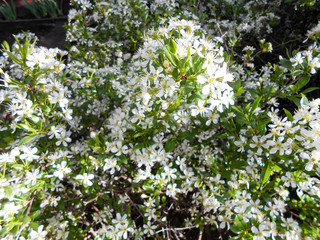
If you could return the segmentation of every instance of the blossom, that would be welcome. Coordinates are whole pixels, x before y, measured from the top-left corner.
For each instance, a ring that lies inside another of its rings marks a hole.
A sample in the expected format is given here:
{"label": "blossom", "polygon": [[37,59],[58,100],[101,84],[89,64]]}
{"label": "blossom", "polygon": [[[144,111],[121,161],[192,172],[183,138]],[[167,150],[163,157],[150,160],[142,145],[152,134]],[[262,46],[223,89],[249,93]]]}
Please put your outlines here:
{"label": "blossom", "polygon": [[23,148],[23,152],[25,152],[19,156],[21,157],[19,158],[24,159],[31,162],[31,161],[36,160],[40,158],[40,156],[36,155],[36,154],[38,150],[36,147],[31,148],[29,147],[24,146]]}
{"label": "blossom", "polygon": [[207,113],[209,110],[209,108],[205,107],[205,101],[201,100],[199,100],[197,104],[198,105],[193,105],[189,108],[191,108],[191,116],[203,115]]}
{"label": "blossom", "polygon": [[9,220],[9,216],[12,217],[10,216],[18,213],[18,212],[22,207],[21,205],[17,205],[13,202],[9,202],[5,204],[2,210],[0,210],[0,217],[3,217],[3,219]]}
{"label": "blossom", "polygon": [[48,232],[42,229],[45,227],[42,225],[40,225],[37,230],[38,231],[32,230],[29,235],[31,239],[32,240],[45,240],[45,236],[46,236]]}
{"label": "blossom", "polygon": [[117,164],[117,160],[113,158],[108,158],[104,160],[105,162],[105,164],[103,168],[104,171],[111,170],[109,171],[111,175],[113,175],[117,169],[118,171],[120,170],[120,166]]}
{"label": "blossom", "polygon": [[61,164],[57,164],[56,166],[57,170],[53,173],[54,175],[55,176],[59,178],[60,180],[63,179],[65,173],[66,174],[67,174],[71,172],[71,169],[68,167],[66,167],[67,163],[66,161],[62,161]]}
{"label": "blossom", "polygon": [[62,142],[63,147],[64,146],[67,147],[68,145],[72,140],[70,137],[71,133],[70,131],[66,131],[65,129],[62,129],[61,128],[60,133],[55,135],[58,140],[56,143],[57,146],[60,146]]}
{"label": "blossom", "polygon": [[93,184],[91,180],[95,177],[94,176],[93,174],[89,174],[89,175],[86,173],[82,174],[84,175],[78,175],[77,174],[76,179],[84,181],[83,182],[83,184],[90,186],[94,185]]}
{"label": "blossom", "polygon": [[25,179],[26,178],[25,183],[27,186],[30,182],[32,184],[30,185],[35,185],[37,181],[37,179],[41,177],[42,175],[42,173],[39,173],[39,169],[35,169],[37,170],[33,170],[32,172],[27,172],[26,175]]}
{"label": "blossom", "polygon": [[253,226],[252,226],[251,230],[255,235],[253,236],[253,240],[263,240],[267,239],[264,237],[268,237],[270,236],[270,232],[269,231],[264,224],[260,224],[259,226],[259,230],[257,227]]}
{"label": "blossom", "polygon": [[307,171],[312,171],[314,167],[314,165],[319,166],[320,160],[320,152],[319,150],[316,150],[312,151],[310,156],[309,161],[306,165],[305,168]]}
{"label": "blossom", "polygon": [[151,222],[149,221],[146,222],[148,223],[143,225],[144,230],[144,234],[147,234],[152,236],[156,233],[154,231],[156,228],[156,226],[151,224]]}

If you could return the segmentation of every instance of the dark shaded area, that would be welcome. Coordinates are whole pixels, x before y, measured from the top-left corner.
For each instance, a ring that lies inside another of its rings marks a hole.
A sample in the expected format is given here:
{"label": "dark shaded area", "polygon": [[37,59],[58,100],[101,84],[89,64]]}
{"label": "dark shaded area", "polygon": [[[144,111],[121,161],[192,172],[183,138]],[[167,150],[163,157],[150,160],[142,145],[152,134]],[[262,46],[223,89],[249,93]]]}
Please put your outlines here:
{"label": "dark shaded area", "polygon": [[[19,33],[24,32],[29,32],[33,33],[37,36],[39,40],[37,44],[39,46],[44,46],[49,48],[53,48],[57,47],[61,49],[66,49],[66,30],[65,25],[67,22],[67,15],[70,8],[70,1],[64,0],[57,0],[59,7],[62,11],[63,15],[53,18],[47,18],[36,19],[29,10],[22,6],[16,8],[17,14],[17,20],[0,20],[0,45],[6,40],[11,46],[15,40],[13,36]],[[21,2],[15,1],[17,5]]]}
{"label": "dark shaded area", "polygon": [[4,22],[0,22],[0,40],[1,44],[6,40],[11,46],[15,40],[13,36],[23,31],[26,32],[28,31],[34,33],[39,39],[37,46],[44,46],[49,48],[53,48],[57,47],[61,49],[66,49],[66,40],[65,42],[66,34],[66,30],[64,26],[67,21],[67,17],[59,17],[61,18],[49,19],[44,19],[22,20]]}

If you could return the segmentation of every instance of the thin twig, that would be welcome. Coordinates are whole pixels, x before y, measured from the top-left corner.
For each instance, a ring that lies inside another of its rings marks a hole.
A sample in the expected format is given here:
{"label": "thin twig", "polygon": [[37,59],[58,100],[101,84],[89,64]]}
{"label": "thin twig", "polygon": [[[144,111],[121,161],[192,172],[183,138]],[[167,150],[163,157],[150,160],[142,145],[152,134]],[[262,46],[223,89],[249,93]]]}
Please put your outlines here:
{"label": "thin twig", "polygon": [[198,240],[202,240],[203,231],[200,230]]}
{"label": "thin twig", "polygon": [[222,240],[223,240],[222,233],[221,235],[221,230],[219,228],[219,236],[220,234],[219,238]]}
{"label": "thin twig", "polygon": [[173,231],[174,235],[177,240],[179,240],[179,236],[178,238],[177,233],[176,231]]}
{"label": "thin twig", "polygon": [[157,234],[165,231],[183,231],[189,229],[196,228],[196,226],[188,226],[190,227],[176,228],[168,228],[162,229],[156,232]]}
{"label": "thin twig", "polygon": [[27,211],[27,215],[31,214],[30,213],[31,207],[34,199],[37,192],[38,191],[34,191],[33,195],[30,201],[29,202],[29,206]]}
{"label": "thin twig", "polygon": [[101,194],[100,191],[97,196],[94,198],[86,202],[85,200],[84,203],[85,206],[90,203],[97,200],[98,198]]}

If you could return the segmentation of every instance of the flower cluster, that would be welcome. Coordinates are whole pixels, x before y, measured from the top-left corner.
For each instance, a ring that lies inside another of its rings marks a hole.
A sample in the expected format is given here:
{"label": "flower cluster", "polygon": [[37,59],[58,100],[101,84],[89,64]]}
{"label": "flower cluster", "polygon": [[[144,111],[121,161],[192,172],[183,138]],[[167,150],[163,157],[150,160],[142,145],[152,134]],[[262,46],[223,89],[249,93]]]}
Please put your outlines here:
{"label": "flower cluster", "polygon": [[[13,47],[4,42],[0,62],[0,235],[2,239],[159,239],[201,237],[225,239],[290,239],[316,239],[320,237],[318,219],[320,215],[320,99],[307,100],[306,94],[318,89],[306,87],[320,69],[320,58],[318,26],[313,24],[300,39],[302,47],[283,56],[277,52],[279,47],[271,36],[281,20],[281,5],[312,9],[318,6],[303,0],[296,4],[285,1],[199,1],[179,0],[147,1],[141,0],[103,1],[74,0],[70,11],[67,38],[72,44],[68,52],[36,46],[36,36],[29,33],[19,34]],[[291,101],[296,107],[288,110],[283,101]],[[248,36],[253,37],[247,45]]]}

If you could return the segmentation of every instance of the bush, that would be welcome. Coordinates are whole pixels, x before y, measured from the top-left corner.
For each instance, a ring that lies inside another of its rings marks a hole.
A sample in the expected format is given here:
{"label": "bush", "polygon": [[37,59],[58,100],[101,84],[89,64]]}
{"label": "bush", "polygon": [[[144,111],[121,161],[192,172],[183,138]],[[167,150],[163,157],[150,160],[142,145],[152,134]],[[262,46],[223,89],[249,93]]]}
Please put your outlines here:
{"label": "bush", "polygon": [[[74,9],[70,11],[67,37],[70,42],[69,51],[36,46],[36,37],[31,33],[16,35],[16,43],[11,47],[4,43],[1,64],[0,108],[2,112],[0,129],[1,203],[0,215],[2,223],[0,233],[3,239],[202,239],[319,239],[320,159],[319,137],[320,129],[319,99],[308,100],[307,94],[318,88],[307,88],[320,67],[319,26],[310,22],[311,28],[302,34],[298,31],[294,37],[301,48],[287,52],[287,56],[279,55],[290,43],[277,42],[283,35],[271,32],[278,28],[284,13],[276,7],[283,6],[304,14],[307,8],[316,13],[317,3],[308,1],[296,3],[273,1],[240,1],[234,4],[229,1],[161,1],[152,3],[137,0],[112,2],[96,1],[73,1]],[[283,101],[291,101],[294,110],[284,108]]]}

